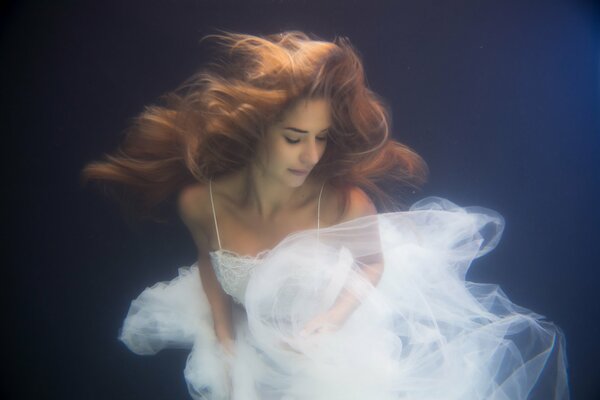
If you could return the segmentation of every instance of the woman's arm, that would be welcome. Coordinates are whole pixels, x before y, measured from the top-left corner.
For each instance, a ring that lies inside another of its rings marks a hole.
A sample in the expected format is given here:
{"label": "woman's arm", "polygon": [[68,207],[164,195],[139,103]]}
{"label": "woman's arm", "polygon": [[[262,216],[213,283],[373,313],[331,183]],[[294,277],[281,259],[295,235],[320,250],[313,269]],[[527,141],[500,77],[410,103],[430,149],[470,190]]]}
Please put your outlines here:
{"label": "woman's arm", "polygon": [[183,222],[188,228],[192,236],[198,250],[198,264],[199,272],[203,288],[211,308],[215,333],[218,340],[226,352],[233,355],[234,349],[234,342],[235,336],[232,321],[232,308],[231,299],[223,290],[217,279],[210,260],[208,238],[202,222],[206,220],[199,212],[203,202],[198,200],[198,194],[192,191],[184,189],[179,197],[178,202],[179,215]]}
{"label": "woman's arm", "polygon": [[211,264],[207,256],[207,252],[200,252],[199,257],[199,271],[203,288],[205,292],[212,311],[215,333],[217,338],[225,350],[230,354],[234,354],[234,344],[235,336],[232,322],[231,299],[223,290],[217,279]]}
{"label": "woman's arm", "polygon": [[[354,292],[348,289],[344,288],[340,293],[333,305],[328,311],[312,320],[304,327],[303,334],[308,334],[338,329],[349,317],[352,313],[361,303],[361,298]],[[339,223],[348,221],[365,216],[374,215],[378,212],[369,197],[361,189],[355,188],[349,193],[349,206],[339,222]],[[376,254],[369,258],[364,258],[356,261],[361,262],[361,267],[360,272],[369,285],[376,286],[382,276],[384,265],[380,254]],[[369,240],[379,241],[379,232],[377,226],[375,225],[372,233],[365,233]]]}

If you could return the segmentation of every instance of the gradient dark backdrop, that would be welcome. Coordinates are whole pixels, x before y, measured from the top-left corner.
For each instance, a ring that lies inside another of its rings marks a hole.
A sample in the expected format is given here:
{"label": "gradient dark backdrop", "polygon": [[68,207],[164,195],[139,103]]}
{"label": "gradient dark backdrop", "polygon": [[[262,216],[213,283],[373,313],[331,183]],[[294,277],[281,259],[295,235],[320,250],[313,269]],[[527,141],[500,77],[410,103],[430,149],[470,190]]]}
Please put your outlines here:
{"label": "gradient dark backdrop", "polygon": [[22,1],[3,4],[0,42],[5,188],[5,241],[9,246],[2,291],[8,317],[3,389],[14,399],[188,399],[182,372],[188,351],[170,350],[149,358],[132,354],[115,337],[131,301],[145,286],[174,277],[177,267],[193,263],[196,251],[184,227],[178,223],[167,226],[144,225],[133,231],[122,220],[116,207],[94,192],[78,187],[78,173],[84,164],[116,148],[124,128],[138,112],[193,73],[207,57],[207,49],[197,43],[201,37],[219,28],[258,34],[298,28],[331,40],[334,35],[347,35],[362,54],[371,87],[392,105],[394,136],[418,151],[428,161],[432,176],[422,195],[441,195],[463,206],[478,205],[495,209],[507,219],[505,234],[498,248],[472,265],[471,280],[499,283],[513,301],[547,316],[565,330],[573,399],[593,399],[600,394],[597,361],[600,356],[599,241],[600,160],[598,8],[586,1],[338,1],[317,5],[317,1],[132,1]]}

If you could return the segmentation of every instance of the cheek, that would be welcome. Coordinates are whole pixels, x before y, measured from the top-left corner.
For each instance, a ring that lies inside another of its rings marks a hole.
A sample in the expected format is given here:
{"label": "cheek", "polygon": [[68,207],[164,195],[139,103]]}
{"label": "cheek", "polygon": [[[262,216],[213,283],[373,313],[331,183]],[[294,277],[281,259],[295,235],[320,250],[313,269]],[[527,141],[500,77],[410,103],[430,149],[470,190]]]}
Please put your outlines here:
{"label": "cheek", "polygon": [[273,165],[282,166],[286,166],[289,162],[293,160],[295,156],[295,149],[292,147],[283,143],[275,143],[271,148],[271,158]]}

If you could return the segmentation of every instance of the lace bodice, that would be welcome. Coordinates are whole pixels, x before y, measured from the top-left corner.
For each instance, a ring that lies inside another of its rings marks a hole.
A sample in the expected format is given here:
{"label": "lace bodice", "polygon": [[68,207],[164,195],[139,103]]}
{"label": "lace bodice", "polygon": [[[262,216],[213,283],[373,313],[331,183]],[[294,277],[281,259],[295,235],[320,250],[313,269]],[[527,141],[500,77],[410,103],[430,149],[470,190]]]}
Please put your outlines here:
{"label": "lace bodice", "polygon": [[264,251],[259,253],[256,257],[239,255],[235,252],[223,249],[210,252],[211,261],[217,278],[226,293],[230,295],[236,302],[243,305],[246,287],[255,268],[261,261],[263,257],[267,254],[269,250]]}
{"label": "lace bodice", "polygon": [[[222,248],[212,192],[212,179],[209,182],[209,189],[211,204],[215,227],[216,234],[219,246],[218,250],[209,252],[215,274],[224,291],[228,294],[238,303],[243,305],[246,287],[254,270],[270,250],[266,250],[262,251],[255,256],[251,256],[241,255],[233,251],[227,250]],[[324,184],[323,182],[319,195],[317,207],[317,236],[320,228],[320,205]]]}

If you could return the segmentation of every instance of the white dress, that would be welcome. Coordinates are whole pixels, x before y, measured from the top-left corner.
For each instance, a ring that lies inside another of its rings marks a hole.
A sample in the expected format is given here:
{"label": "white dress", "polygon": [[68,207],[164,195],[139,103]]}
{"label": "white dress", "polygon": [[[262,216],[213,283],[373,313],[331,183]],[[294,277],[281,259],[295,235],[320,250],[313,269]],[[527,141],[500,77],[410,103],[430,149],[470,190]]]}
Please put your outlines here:
{"label": "white dress", "polygon": [[[504,219],[492,210],[476,207],[459,207],[445,199],[429,197],[414,204],[409,210],[363,217],[326,228],[301,231],[289,235],[275,247],[252,258],[221,249],[210,253],[214,270],[223,288],[241,307],[235,307],[236,348],[234,357],[225,356],[215,337],[210,306],[203,291],[197,264],[179,268],[178,277],[145,289],[132,303],[118,337],[136,354],[154,354],[164,348],[191,348],[184,372],[190,394],[193,399],[380,400],[394,399],[417,400],[465,400],[568,399],[565,340],[561,330],[540,315],[512,303],[497,285],[472,283],[464,279],[472,260],[491,251],[497,245],[504,227]],[[306,336],[300,332],[308,320],[331,308],[341,292],[350,293],[361,302],[343,325],[333,332]],[[383,275],[374,286],[363,272],[377,263],[372,260],[383,261]]]}

